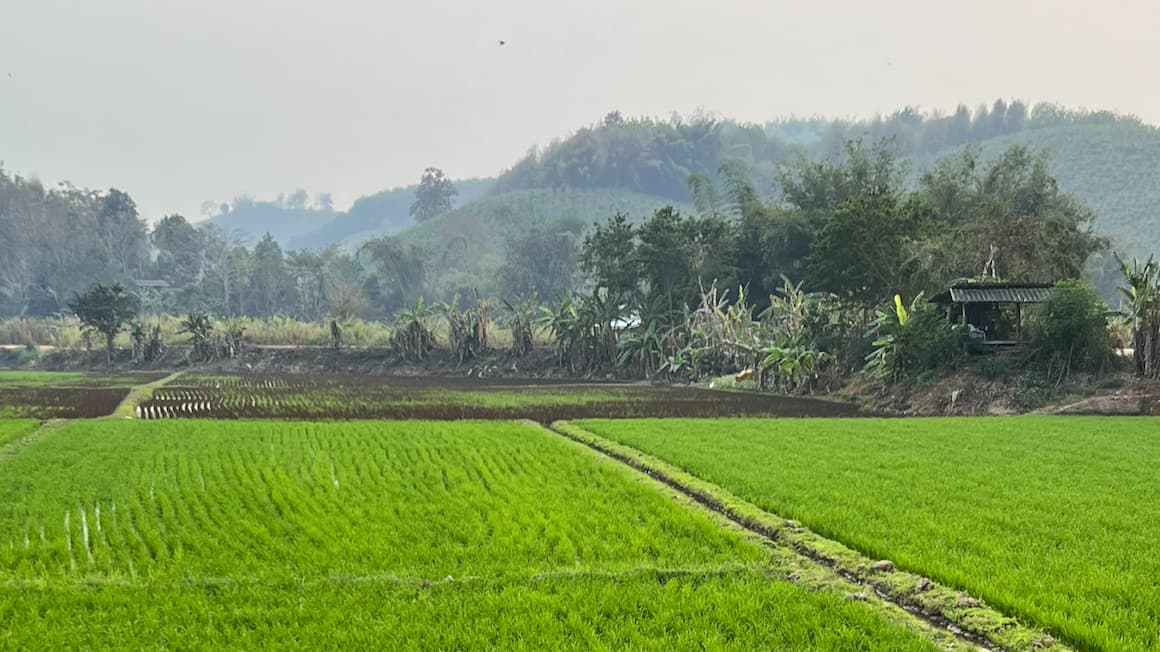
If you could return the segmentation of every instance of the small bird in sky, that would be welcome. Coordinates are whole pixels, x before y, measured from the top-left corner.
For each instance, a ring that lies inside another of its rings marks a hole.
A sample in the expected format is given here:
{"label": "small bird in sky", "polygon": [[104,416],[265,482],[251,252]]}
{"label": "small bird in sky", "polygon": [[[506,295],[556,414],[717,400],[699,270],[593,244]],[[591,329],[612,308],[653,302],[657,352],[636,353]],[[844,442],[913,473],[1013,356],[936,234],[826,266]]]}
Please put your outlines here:
{"label": "small bird in sky", "polygon": [[506,43],[507,42],[503,40],[499,40],[498,42],[500,46],[504,46]]}

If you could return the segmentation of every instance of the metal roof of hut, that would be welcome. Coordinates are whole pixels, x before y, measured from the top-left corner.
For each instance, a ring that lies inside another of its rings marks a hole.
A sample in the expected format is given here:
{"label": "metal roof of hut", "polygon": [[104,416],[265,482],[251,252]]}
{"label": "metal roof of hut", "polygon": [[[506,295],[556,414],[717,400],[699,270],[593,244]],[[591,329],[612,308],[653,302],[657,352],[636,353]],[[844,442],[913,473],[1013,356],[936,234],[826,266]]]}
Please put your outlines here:
{"label": "metal roof of hut", "polygon": [[972,282],[967,280],[961,280],[953,283],[943,292],[931,298],[930,303],[945,304],[1007,303],[1030,304],[1042,302],[1054,284],[1047,283]]}

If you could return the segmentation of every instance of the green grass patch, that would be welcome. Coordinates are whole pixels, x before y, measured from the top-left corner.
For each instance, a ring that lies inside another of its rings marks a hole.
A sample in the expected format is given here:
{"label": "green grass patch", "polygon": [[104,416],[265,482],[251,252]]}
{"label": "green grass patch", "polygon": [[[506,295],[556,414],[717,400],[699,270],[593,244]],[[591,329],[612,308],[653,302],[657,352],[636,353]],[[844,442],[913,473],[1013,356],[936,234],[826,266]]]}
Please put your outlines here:
{"label": "green grass patch", "polygon": [[597,434],[656,455],[767,510],[802,522],[813,530],[876,558],[888,558],[903,568],[976,594],[998,609],[1044,627],[1083,649],[1142,650],[1160,644],[1160,559],[1153,552],[1160,535],[1160,484],[1154,471],[1160,463],[1160,421],[1144,418],[1015,417],[978,419],[814,420],[693,420],[585,421],[579,424]]}
{"label": "green grass patch", "polygon": [[38,427],[39,423],[35,420],[23,419],[0,419],[0,447],[22,437]]}
{"label": "green grass patch", "polygon": [[165,373],[133,373],[103,374],[76,372],[36,371],[22,371],[0,370],[0,388],[126,388],[151,382],[165,376]]}
{"label": "green grass patch", "polygon": [[709,515],[670,498],[644,477],[531,425],[491,422],[344,422],[74,421],[5,464],[0,488],[0,644],[13,647],[203,647],[260,648],[377,647],[423,649],[560,649],[762,648],[933,649],[912,627],[884,617],[878,605],[849,600],[838,590],[815,590],[776,579],[774,551],[750,541]]}

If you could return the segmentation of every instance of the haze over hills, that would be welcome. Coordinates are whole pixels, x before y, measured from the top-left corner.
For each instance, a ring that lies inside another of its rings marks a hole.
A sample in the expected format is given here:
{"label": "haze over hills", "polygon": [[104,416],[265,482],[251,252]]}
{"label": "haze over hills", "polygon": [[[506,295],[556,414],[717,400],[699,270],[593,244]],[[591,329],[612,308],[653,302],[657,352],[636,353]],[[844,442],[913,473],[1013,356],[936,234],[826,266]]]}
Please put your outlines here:
{"label": "haze over hills", "polygon": [[[422,223],[410,214],[420,184],[365,195],[345,211],[336,209],[328,194],[297,191],[266,202],[243,197],[219,208],[208,224],[222,229],[199,229],[177,215],[146,225],[130,193],[44,185],[0,170],[0,252],[13,260],[0,273],[0,314],[56,314],[67,297],[99,280],[161,279],[190,291],[174,298],[176,310],[194,306],[221,312],[316,315],[327,300],[317,288],[342,281],[342,287],[325,289],[358,299],[382,315],[414,302],[421,294],[439,302],[457,294],[511,297],[532,293],[551,297],[588,281],[581,256],[585,237],[618,213],[639,224],[670,204],[682,215],[716,215],[735,232],[748,228],[748,208],[756,203],[778,231],[758,237],[745,231],[736,240],[753,246],[761,268],[773,276],[798,273],[820,228],[850,196],[875,196],[864,184],[885,159],[890,195],[918,189],[923,173],[971,148],[978,153],[943,186],[984,201],[1002,198],[1010,210],[981,210],[1011,228],[1057,194],[1052,184],[1090,209],[1063,212],[1109,237],[1119,252],[1142,257],[1160,250],[1160,224],[1154,212],[1160,196],[1160,130],[1130,116],[1001,101],[972,110],[962,106],[951,115],[925,114],[910,108],[870,120],[784,119],[755,126],[702,115],[666,119],[628,118],[616,112],[544,148],[532,150],[492,178],[455,181],[454,201],[420,202]],[[1115,300],[1116,273],[1110,255],[1078,246],[1080,266],[1091,255],[1087,271],[1105,299]],[[934,274],[941,280],[978,271],[983,263],[970,258],[1012,237],[1008,234],[954,245],[969,256]],[[1017,145],[1048,161],[1032,164],[1022,149],[1014,153],[1020,162],[992,184],[983,172]],[[1012,249],[999,255],[1012,270],[1035,251]],[[794,183],[808,178],[809,208],[793,195]],[[70,236],[80,227],[100,237],[77,239]]]}
{"label": "haze over hills", "polygon": [[[346,211],[335,211],[324,192],[310,200],[304,190],[270,201],[259,201],[243,197],[217,207],[216,214],[204,221],[228,229],[237,229],[252,243],[268,233],[285,249],[319,249],[348,240],[359,241],[372,237],[393,234],[415,223],[408,211],[415,198],[417,184],[385,190],[361,197]],[[455,181],[458,204],[468,203],[481,195],[492,183],[492,179],[464,179]]]}
{"label": "haze over hills", "polygon": [[[664,204],[691,205],[690,175],[719,181],[722,163],[744,171],[770,200],[779,198],[778,170],[802,157],[817,160],[837,156],[847,138],[861,138],[871,143],[885,138],[909,168],[912,181],[938,160],[976,146],[984,163],[1017,143],[1048,155],[1050,168],[1064,190],[1073,193],[1097,213],[1097,229],[1111,237],[1121,251],[1142,256],[1160,249],[1160,222],[1153,207],[1160,205],[1160,130],[1135,118],[1106,112],[1070,111],[1047,103],[1032,107],[1002,100],[971,110],[961,107],[952,115],[925,115],[911,108],[870,120],[784,119],[760,125],[746,125],[706,116],[671,120],[628,119],[616,113],[518,161],[492,179],[459,180],[455,212],[428,225],[415,225],[408,212],[416,186],[391,189],[361,198],[346,212],[274,202],[243,202],[212,221],[244,231],[254,240],[269,231],[284,247],[318,249],[331,244],[356,245],[372,237],[401,233],[409,240],[439,247],[460,236],[473,242],[466,255],[498,254],[497,239],[537,224],[548,228],[559,219],[588,226],[606,220],[619,210],[638,218]],[[523,192],[535,190],[583,192]]]}

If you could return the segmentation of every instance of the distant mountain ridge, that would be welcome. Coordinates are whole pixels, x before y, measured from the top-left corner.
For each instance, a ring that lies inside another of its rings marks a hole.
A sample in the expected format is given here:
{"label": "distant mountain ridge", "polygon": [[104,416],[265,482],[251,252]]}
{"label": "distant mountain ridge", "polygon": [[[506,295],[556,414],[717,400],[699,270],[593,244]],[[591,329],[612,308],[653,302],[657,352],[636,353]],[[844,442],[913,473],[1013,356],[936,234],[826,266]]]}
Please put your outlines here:
{"label": "distant mountain ridge", "polygon": [[[532,225],[566,218],[587,226],[610,217],[616,206],[644,210],[669,203],[690,204],[689,176],[698,175],[728,184],[717,174],[723,163],[739,166],[770,199],[777,200],[779,170],[803,158],[814,160],[834,157],[847,139],[862,138],[868,142],[889,139],[915,177],[942,157],[953,155],[969,145],[979,146],[984,162],[1017,143],[1048,153],[1052,171],[1063,189],[1087,203],[1098,215],[1097,227],[1127,253],[1144,256],[1160,249],[1160,130],[1135,118],[1104,111],[1071,111],[1051,104],[1027,105],[999,100],[990,106],[961,107],[950,115],[924,114],[911,107],[869,120],[787,119],[756,125],[703,117],[670,120],[628,119],[615,112],[541,150],[534,150],[492,179],[457,180],[459,194],[450,218],[415,225],[407,213],[416,187],[395,188],[361,198],[346,212],[282,209],[261,203],[214,218],[215,223],[236,227],[258,238],[268,229],[286,248],[319,248],[339,242],[352,247],[372,237],[394,234],[438,248],[447,244],[439,238],[474,237],[481,255],[500,256],[495,240],[525,231]],[[460,261],[472,268],[476,262]]]}
{"label": "distant mountain ridge", "polygon": [[[238,199],[223,212],[203,222],[242,232],[253,243],[268,233],[286,250],[320,249],[349,240],[397,233],[415,224],[409,213],[417,186],[412,185],[386,190],[358,198],[347,212],[337,211],[317,204],[307,205],[290,203],[284,198],[274,201],[258,201],[247,198]],[[456,205],[469,203],[484,193],[494,183],[492,179],[469,178],[454,181],[457,190]]]}

